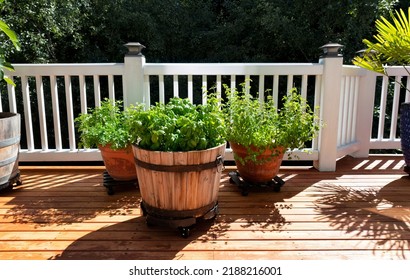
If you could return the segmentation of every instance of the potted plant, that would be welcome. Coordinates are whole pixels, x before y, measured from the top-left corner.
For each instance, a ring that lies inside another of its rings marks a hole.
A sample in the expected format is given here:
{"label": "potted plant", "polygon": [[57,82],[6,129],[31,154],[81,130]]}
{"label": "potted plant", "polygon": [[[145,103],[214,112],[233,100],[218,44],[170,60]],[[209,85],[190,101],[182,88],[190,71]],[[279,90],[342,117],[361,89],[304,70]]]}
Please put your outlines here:
{"label": "potted plant", "polygon": [[[277,174],[281,164],[284,154],[287,150],[299,149],[303,147],[307,141],[312,140],[315,136],[320,127],[318,118],[312,111],[306,101],[297,93],[296,89],[292,89],[289,94],[284,96],[282,108],[278,109],[275,105],[272,97],[268,95],[265,101],[262,102],[258,99],[253,97],[245,88],[245,84],[241,84],[241,91],[224,86],[227,98],[226,106],[224,110],[227,124],[227,133],[226,137],[234,153],[234,159],[238,169],[239,175],[246,183],[253,185],[258,185],[269,184]],[[236,180],[236,176],[230,178]]]}
{"label": "potted plant", "polygon": [[[108,175],[116,181],[136,181],[137,177],[131,143],[131,136],[129,133],[128,110],[123,110],[122,101],[114,101],[106,98],[102,101],[100,106],[94,108],[90,108],[87,113],[80,114],[75,120],[80,136],[80,141],[79,146],[86,148],[97,148],[100,150]],[[109,194],[113,194],[109,184],[104,185],[109,189]],[[143,108],[140,106],[136,106],[133,111]]]}
{"label": "potted plant", "polygon": [[198,219],[202,218],[209,219],[215,217],[218,209],[218,193],[226,141],[224,136],[225,130],[224,119],[220,102],[214,95],[209,95],[206,104],[193,105],[189,100],[175,97],[170,99],[167,104],[157,103],[145,111],[136,111],[131,119],[131,132],[134,141],[133,148],[142,200],[141,207],[146,218],[147,224],[160,224],[178,228],[182,236],[187,237],[191,226],[195,225]]}
{"label": "potted plant", "polygon": [[[368,48],[361,55],[354,58],[353,63],[358,66],[369,70],[377,72],[389,77],[386,66],[389,65],[398,65],[402,66],[409,72],[408,66],[410,65],[410,43],[409,39],[410,21],[410,8],[409,6],[407,16],[402,9],[390,13],[391,21],[383,17],[375,21],[377,33],[374,37],[377,42],[372,42],[367,39],[362,40]],[[410,102],[403,102],[400,106],[400,131],[401,145],[405,163],[404,171],[410,174]],[[409,91],[409,86],[399,82],[401,87]]]}
{"label": "potted plant", "polygon": [[[2,112],[2,108],[0,108],[0,190],[5,189],[11,189],[15,185],[21,185],[22,183],[20,178],[20,174],[18,166],[18,160],[20,141],[20,136],[21,132],[20,127],[20,114],[13,112]],[[4,54],[0,52],[0,81],[5,82],[8,84],[15,86],[14,81],[5,75],[5,70],[13,71],[14,69],[12,65],[8,62],[7,62]],[[18,50],[20,49],[19,41],[14,31],[12,31],[6,23],[0,20],[0,29],[13,44],[14,48]],[[1,4],[4,1],[0,1]]]}

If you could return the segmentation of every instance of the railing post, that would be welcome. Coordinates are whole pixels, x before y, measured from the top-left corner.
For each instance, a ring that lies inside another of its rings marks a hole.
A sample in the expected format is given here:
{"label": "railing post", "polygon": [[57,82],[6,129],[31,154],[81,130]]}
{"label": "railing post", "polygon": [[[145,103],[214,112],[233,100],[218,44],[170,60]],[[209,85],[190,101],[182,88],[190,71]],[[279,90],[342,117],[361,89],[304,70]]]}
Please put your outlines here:
{"label": "railing post", "polygon": [[321,47],[324,53],[319,59],[319,63],[323,65],[323,72],[321,88],[320,113],[320,117],[324,124],[320,131],[318,144],[319,156],[318,160],[314,162],[314,166],[320,171],[336,171],[337,151],[338,123],[340,103],[341,88],[343,61],[343,56],[339,54],[339,49],[343,46],[338,44],[329,43]]}
{"label": "railing post", "polygon": [[144,72],[145,56],[140,52],[146,47],[138,43],[128,43],[124,45],[128,48],[128,52],[124,58],[124,64],[123,87],[123,91],[124,105],[127,106],[131,104],[140,103],[145,103],[144,84]]}
{"label": "railing post", "polygon": [[360,149],[350,155],[354,157],[361,158],[365,158],[369,156],[371,134],[372,130],[373,116],[375,94],[377,74],[374,72],[363,69],[361,69],[364,73],[364,75],[360,77],[359,88],[359,93],[357,102],[357,108],[359,108],[357,112],[356,133],[356,139]]}

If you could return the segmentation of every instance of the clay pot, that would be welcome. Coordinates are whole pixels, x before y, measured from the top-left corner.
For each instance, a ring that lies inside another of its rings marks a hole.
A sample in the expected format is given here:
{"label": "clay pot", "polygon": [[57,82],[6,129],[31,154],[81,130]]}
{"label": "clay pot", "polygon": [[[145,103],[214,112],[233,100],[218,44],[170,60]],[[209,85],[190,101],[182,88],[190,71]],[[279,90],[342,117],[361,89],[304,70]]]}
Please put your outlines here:
{"label": "clay pot", "polygon": [[[286,148],[282,147],[278,147],[274,149],[267,149],[262,152],[257,158],[260,162],[256,163],[248,160],[244,163],[238,160],[235,160],[236,165],[239,173],[243,180],[249,183],[258,184],[263,184],[271,181],[277,174],[281,165]],[[248,155],[248,151],[247,147],[234,143],[229,143],[233,151],[235,158],[240,158],[245,159]],[[255,147],[251,147],[251,150],[256,151],[259,149]]]}
{"label": "clay pot", "polygon": [[99,146],[104,163],[107,172],[114,180],[121,181],[129,181],[137,179],[137,175],[132,148],[132,146],[127,147],[126,149],[114,150],[110,148],[110,144],[105,146]]}

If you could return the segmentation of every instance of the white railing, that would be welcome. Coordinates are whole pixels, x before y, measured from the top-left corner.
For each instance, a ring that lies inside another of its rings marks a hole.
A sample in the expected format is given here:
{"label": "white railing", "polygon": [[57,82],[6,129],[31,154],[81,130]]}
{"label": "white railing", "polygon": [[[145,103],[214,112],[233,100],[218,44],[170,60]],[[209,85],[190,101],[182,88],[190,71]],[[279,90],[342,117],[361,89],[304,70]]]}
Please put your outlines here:
{"label": "white railing", "polygon": [[[403,67],[391,67],[386,70],[389,75],[389,79],[385,76],[378,76],[378,86],[376,92],[376,97],[379,97],[380,101],[376,105],[379,109],[379,117],[377,121],[377,133],[371,137],[370,144],[370,149],[400,149],[400,139],[397,135],[398,129],[400,102],[410,102],[410,79],[409,72]],[[401,87],[401,85],[407,85],[407,90]],[[393,90],[389,90],[390,87]]]}
{"label": "white railing", "polygon": [[[78,149],[78,135],[75,129],[74,119],[89,107],[98,106],[103,98],[123,99],[126,105],[137,102],[152,104],[156,102],[166,102],[172,96],[188,97],[193,102],[205,102],[202,90],[214,87],[218,93],[222,93],[223,83],[237,89],[240,83],[244,82],[251,86],[251,92],[258,92],[261,99],[267,94],[272,94],[276,102],[293,87],[297,87],[302,95],[315,107],[319,105],[321,118],[325,124],[318,136],[307,149],[308,153],[300,151],[295,151],[298,160],[313,160],[318,169],[324,171],[334,170],[337,158],[348,154],[359,157],[367,157],[370,149],[398,149],[400,140],[397,136],[398,103],[403,99],[399,86],[394,87],[393,101],[390,101],[387,78],[382,78],[371,72],[353,66],[343,65],[341,56],[328,53],[316,63],[307,64],[259,63],[240,64],[235,63],[179,64],[155,63],[145,63],[145,57],[139,53],[130,53],[125,56],[124,63],[102,64],[51,64],[47,65],[25,64],[15,64],[15,72],[10,73],[18,86],[8,88],[8,95],[2,95],[0,101],[0,109],[20,112],[23,122],[20,161],[87,161],[102,160],[98,149]],[[377,125],[377,137],[372,136],[374,100],[380,100],[380,117]],[[392,74],[399,79],[409,74],[403,69],[394,68]],[[228,149],[226,160],[234,159]],[[386,127],[385,116],[389,116],[390,125]],[[405,98],[409,100],[408,92]]]}
{"label": "white railing", "polygon": [[[43,65],[29,64],[15,64],[15,72],[11,73],[17,87],[8,86],[9,111],[21,113],[23,122],[22,127],[22,137],[20,155],[20,161],[71,161],[102,160],[97,149],[79,150],[76,140],[76,134],[74,120],[79,114],[86,112],[88,106],[99,106],[102,99],[101,90],[101,78],[106,78],[107,97],[115,100],[116,96],[114,77],[118,76],[122,78],[124,71],[124,64],[47,64]],[[75,112],[74,108],[80,108],[80,112]],[[61,119],[66,119],[63,127]],[[49,144],[49,139],[53,139],[53,143]],[[73,106],[79,101],[80,106]],[[88,100],[94,101],[89,105]],[[18,101],[24,106],[19,106]]]}

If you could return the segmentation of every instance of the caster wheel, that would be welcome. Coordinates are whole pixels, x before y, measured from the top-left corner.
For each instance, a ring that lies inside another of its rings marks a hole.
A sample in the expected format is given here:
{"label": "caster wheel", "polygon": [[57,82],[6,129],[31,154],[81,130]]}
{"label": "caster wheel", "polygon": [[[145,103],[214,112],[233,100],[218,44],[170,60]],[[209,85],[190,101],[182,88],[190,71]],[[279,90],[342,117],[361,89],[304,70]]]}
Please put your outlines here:
{"label": "caster wheel", "polygon": [[280,192],[281,188],[281,186],[279,185],[275,185],[273,189],[274,189],[275,192]]}
{"label": "caster wheel", "polygon": [[147,216],[147,212],[145,208],[143,203],[140,203],[140,206],[142,213],[143,216]]}
{"label": "caster wheel", "polygon": [[190,229],[186,227],[180,227],[179,230],[181,237],[186,238],[188,238],[190,235]]}
{"label": "caster wheel", "polygon": [[151,228],[155,226],[155,224],[147,219],[146,220],[146,224],[148,228]]}
{"label": "caster wheel", "polygon": [[242,190],[241,194],[243,195],[241,196],[248,196],[249,192],[248,190]]}
{"label": "caster wheel", "polygon": [[107,188],[107,194],[109,195],[113,195],[114,194],[114,190],[113,187],[109,186]]}
{"label": "caster wheel", "polygon": [[7,192],[12,190],[13,188],[13,184],[8,182],[7,183],[0,185],[0,191],[3,192]]}

